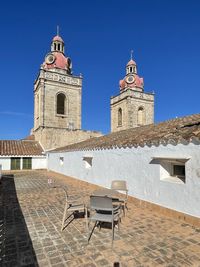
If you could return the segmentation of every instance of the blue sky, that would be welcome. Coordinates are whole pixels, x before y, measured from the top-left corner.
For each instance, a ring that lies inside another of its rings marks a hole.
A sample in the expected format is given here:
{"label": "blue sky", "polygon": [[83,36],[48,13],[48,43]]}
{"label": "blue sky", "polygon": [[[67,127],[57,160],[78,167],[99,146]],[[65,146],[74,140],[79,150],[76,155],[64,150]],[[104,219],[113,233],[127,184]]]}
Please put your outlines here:
{"label": "blue sky", "polygon": [[0,120],[1,124],[0,139],[20,139],[28,135],[33,125],[33,84],[46,53],[50,51],[50,44],[53,37],[56,33],[56,25],[60,25],[60,34],[65,42],[65,53],[72,58],[74,75],[83,73],[82,113],[82,128],[89,130],[98,130],[104,133],[110,133],[110,97],[119,94],[119,80],[124,77],[126,64],[130,58],[130,49],[134,50],[133,58],[137,63],[139,77],[144,77],[145,92],[155,92],[155,122],[200,112],[200,1],[194,0],[187,1],[183,0],[136,0],[98,0],[72,1],[62,0],[58,1],[52,0],[19,1],[2,1],[1,6],[0,27],[1,31],[0,46],[1,63],[0,67],[1,73],[1,89]]}

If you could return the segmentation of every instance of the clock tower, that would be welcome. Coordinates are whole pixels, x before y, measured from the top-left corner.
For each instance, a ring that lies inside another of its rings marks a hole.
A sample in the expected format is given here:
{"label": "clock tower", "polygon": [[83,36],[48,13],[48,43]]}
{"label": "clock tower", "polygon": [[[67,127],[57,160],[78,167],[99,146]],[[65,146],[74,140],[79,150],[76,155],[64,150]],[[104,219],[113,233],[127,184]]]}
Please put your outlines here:
{"label": "clock tower", "polygon": [[37,78],[34,85],[34,131],[36,131],[40,128],[48,128],[77,129],[81,129],[81,102],[82,80],[81,76],[72,75],[72,63],[70,58],[64,54],[64,42],[61,37],[57,35],[53,39],[51,45],[51,52],[47,53],[44,60],[43,64],[42,64]]}
{"label": "clock tower", "polygon": [[137,73],[137,67],[136,63],[132,58],[132,53],[131,58],[129,62],[127,63],[126,68],[126,73],[125,78],[119,81],[120,93],[116,96],[111,98],[111,132],[114,132],[144,125],[150,124],[154,122],[154,93],[144,93],[144,83],[143,78],[140,78]]}
{"label": "clock tower", "polygon": [[45,149],[50,149],[81,141],[95,136],[99,136],[99,132],[83,131],[81,129],[81,108],[82,86],[82,75],[74,75],[72,72],[72,61],[65,53],[65,45],[63,40],[58,34],[52,39],[50,52],[46,54],[44,61],[40,67],[39,74],[34,84],[34,127],[31,133],[35,136],[35,140],[39,141]]}

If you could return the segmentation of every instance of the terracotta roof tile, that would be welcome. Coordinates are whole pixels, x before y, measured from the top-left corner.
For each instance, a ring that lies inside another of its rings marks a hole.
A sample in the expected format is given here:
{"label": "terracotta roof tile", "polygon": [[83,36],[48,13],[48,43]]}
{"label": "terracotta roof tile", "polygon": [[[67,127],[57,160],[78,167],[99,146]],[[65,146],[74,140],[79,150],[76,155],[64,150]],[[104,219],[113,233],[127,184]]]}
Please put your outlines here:
{"label": "terracotta roof tile", "polygon": [[27,140],[0,140],[0,156],[11,156],[9,155],[15,156],[19,155],[24,156],[30,156],[43,155],[43,150],[39,143],[35,141]]}
{"label": "terracotta roof tile", "polygon": [[112,133],[101,137],[92,138],[82,142],[70,145],[52,150],[52,152],[72,151],[79,150],[88,150],[105,149],[127,147],[135,147],[148,145],[149,146],[163,144],[165,145],[169,143],[175,144],[180,143],[187,143],[193,140],[200,140],[200,114],[195,114],[193,115],[187,116],[180,118],[170,120],[156,124],[152,124],[148,125]]}
{"label": "terracotta roof tile", "polygon": [[31,140],[35,141],[35,137],[32,133],[32,135],[27,136],[24,138],[22,139],[25,140]]}

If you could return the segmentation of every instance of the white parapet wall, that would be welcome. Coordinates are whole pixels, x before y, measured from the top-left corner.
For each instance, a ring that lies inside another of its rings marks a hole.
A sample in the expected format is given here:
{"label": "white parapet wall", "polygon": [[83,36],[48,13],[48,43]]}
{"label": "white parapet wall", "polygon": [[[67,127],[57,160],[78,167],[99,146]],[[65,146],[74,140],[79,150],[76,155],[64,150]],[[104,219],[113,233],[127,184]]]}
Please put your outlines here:
{"label": "white parapet wall", "polygon": [[[143,147],[120,149],[109,149],[85,151],[80,151],[56,153],[52,152],[48,154],[48,169],[65,175],[74,177],[84,181],[109,188],[112,180],[121,179],[126,180],[128,184],[129,195],[137,198],[143,200],[190,215],[200,218],[200,211],[199,207],[200,199],[200,145],[190,143],[186,145],[182,144],[175,145],[162,145],[149,147],[147,146]],[[166,167],[154,158],[164,158],[185,159],[185,179],[183,183],[180,179],[178,183],[176,177],[167,176],[170,168]]]}

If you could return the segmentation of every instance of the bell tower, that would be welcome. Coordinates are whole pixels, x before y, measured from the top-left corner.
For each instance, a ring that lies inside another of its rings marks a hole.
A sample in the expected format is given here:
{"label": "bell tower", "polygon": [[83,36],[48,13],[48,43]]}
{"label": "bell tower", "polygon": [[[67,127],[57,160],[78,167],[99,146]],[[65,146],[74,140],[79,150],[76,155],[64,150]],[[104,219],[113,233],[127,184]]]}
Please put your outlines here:
{"label": "bell tower", "polygon": [[52,149],[64,146],[102,135],[100,132],[81,130],[81,110],[82,88],[82,76],[74,75],[72,71],[72,61],[65,53],[65,44],[57,29],[57,34],[52,40],[50,50],[44,58],[44,61],[40,67],[39,73],[34,83],[34,126],[31,133],[34,137],[36,141],[39,141],[45,150]]}
{"label": "bell tower", "polygon": [[72,63],[70,58],[64,54],[64,42],[60,36],[56,35],[53,39],[51,45],[51,51],[46,55],[43,63],[40,68],[39,74],[34,84],[34,132],[41,128],[49,128],[72,129],[81,129],[81,102],[82,80],[82,76],[76,76],[72,74]]}
{"label": "bell tower", "polygon": [[154,93],[144,93],[144,83],[143,78],[140,78],[137,73],[137,66],[136,62],[132,59],[132,50],[131,52],[131,57],[129,61],[126,66],[126,73],[125,78],[119,81],[120,92],[118,96],[111,97],[110,107],[111,105],[111,132],[114,132],[144,125],[150,124],[154,122]]}

